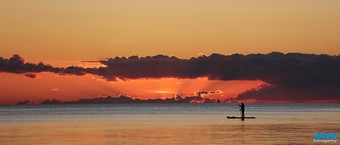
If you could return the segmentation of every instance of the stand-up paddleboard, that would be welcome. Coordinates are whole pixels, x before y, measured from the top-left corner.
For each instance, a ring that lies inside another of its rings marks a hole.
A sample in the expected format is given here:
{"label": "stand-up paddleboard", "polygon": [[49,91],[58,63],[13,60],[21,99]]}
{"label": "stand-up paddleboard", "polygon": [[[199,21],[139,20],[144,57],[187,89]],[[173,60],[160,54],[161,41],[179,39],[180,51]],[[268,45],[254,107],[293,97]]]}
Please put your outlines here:
{"label": "stand-up paddleboard", "polygon": [[239,117],[231,116],[227,116],[228,119],[255,119],[255,117]]}

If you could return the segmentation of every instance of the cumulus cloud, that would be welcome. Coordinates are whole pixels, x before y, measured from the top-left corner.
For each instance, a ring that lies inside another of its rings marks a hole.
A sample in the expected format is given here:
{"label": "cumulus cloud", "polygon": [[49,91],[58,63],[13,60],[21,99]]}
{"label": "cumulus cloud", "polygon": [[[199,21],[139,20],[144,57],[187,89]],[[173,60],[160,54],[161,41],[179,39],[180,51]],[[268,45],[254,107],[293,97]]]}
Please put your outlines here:
{"label": "cumulus cloud", "polygon": [[195,92],[195,95],[199,96],[199,97],[207,95],[220,94],[224,92],[221,90],[217,90],[215,91],[201,91]]}
{"label": "cumulus cloud", "polygon": [[255,99],[259,100],[274,99],[316,99],[339,99],[340,95],[340,65],[340,56],[321,55],[294,53],[283,54],[283,53],[274,52],[267,54],[255,54],[243,55],[239,54],[227,55],[213,54],[209,56],[204,55],[187,59],[182,59],[172,56],[159,55],[143,57],[134,56],[109,58],[105,60],[97,61],[105,65],[97,68],[70,67],[62,68],[57,68],[41,63],[37,64],[27,63],[19,56],[15,55],[9,59],[0,58],[0,71],[16,73],[35,73],[44,71],[56,73],[66,75],[64,74],[79,75],[92,74],[100,76],[109,81],[143,78],[160,78],[164,77],[185,78],[191,78],[206,77],[212,80],[261,80],[271,85],[265,86],[259,89],[250,90],[239,95],[238,99]]}
{"label": "cumulus cloud", "polygon": [[[40,72],[49,71],[47,72],[52,72],[56,71],[57,73],[58,69],[56,68],[51,67],[53,66],[43,64],[43,63],[34,64],[32,63],[25,63],[24,59],[18,55],[13,55],[12,57],[8,59],[0,57],[0,71],[6,72],[17,73],[25,73]],[[32,76],[34,75],[30,75],[28,76]]]}
{"label": "cumulus cloud", "polygon": [[226,55],[213,54],[207,57],[205,56],[187,59],[181,59],[174,57],[170,57],[162,55],[143,57],[131,57],[127,58],[123,57],[110,58],[100,62],[106,65],[108,67],[101,67],[89,73],[97,74],[106,78],[110,79],[114,78],[121,79],[150,78],[170,77],[183,78],[188,78],[207,77],[213,80],[261,80],[273,84],[297,84],[309,85],[314,82],[318,84],[323,83],[336,83],[340,81],[340,56],[318,55],[291,53],[289,54],[275,53],[271,53],[269,54],[259,54],[243,55],[237,54],[225,56]]}
{"label": "cumulus cloud", "polygon": [[1,57],[0,58],[0,72],[7,72],[12,73],[23,74],[28,77],[31,78],[35,78],[36,76],[37,75],[33,73],[45,72],[49,72],[56,73],[63,75],[69,74],[74,75],[84,75],[89,72],[92,72],[89,70],[94,70],[91,68],[85,68],[73,66],[68,67],[64,68],[54,67],[50,65],[45,64],[41,62],[37,64],[26,62],[24,60],[21,56],[17,55],[13,55],[12,57],[8,59]]}

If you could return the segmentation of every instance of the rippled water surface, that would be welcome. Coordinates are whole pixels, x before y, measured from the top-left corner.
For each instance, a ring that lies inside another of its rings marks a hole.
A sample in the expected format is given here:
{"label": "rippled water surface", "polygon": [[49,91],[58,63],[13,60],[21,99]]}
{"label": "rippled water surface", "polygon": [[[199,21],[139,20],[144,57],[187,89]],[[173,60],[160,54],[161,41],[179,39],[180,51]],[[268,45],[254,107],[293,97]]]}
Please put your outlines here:
{"label": "rippled water surface", "polygon": [[313,144],[312,137],[318,132],[340,132],[340,104],[246,104],[246,116],[255,116],[257,119],[247,119],[244,121],[237,119],[227,119],[226,116],[240,116],[237,104],[141,104],[85,105],[73,105],[0,105],[0,144],[194,144],[309,144]]}

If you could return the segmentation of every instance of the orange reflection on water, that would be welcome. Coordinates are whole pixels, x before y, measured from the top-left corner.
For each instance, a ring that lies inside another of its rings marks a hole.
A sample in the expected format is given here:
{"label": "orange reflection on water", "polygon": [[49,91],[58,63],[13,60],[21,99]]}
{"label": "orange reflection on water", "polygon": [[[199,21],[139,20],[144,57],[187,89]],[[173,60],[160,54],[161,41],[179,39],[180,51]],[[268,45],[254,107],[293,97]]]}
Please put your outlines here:
{"label": "orange reflection on water", "polygon": [[31,115],[15,116],[11,115],[7,116],[2,116],[0,120],[0,144],[312,144],[312,137],[318,132],[338,132],[340,116],[338,118],[339,111],[334,110],[330,112],[257,112],[255,120],[230,120],[226,118],[224,113],[200,114],[108,114],[66,115]]}
{"label": "orange reflection on water", "polygon": [[337,124],[246,124],[202,125],[176,126],[160,126],[154,125],[150,126],[130,123],[52,123],[48,124],[21,124],[6,126],[1,125],[0,144],[312,144],[312,137],[321,130],[332,132],[337,130],[329,128],[336,128]]}

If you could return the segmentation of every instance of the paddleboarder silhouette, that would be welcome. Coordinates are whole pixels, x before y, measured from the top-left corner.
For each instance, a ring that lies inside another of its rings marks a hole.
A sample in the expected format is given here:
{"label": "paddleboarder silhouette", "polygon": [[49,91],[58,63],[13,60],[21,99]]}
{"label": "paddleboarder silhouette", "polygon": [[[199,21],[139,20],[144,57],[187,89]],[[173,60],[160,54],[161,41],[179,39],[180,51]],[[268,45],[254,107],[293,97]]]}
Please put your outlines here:
{"label": "paddleboarder silhouette", "polygon": [[245,117],[245,113],[244,113],[245,111],[245,107],[244,103],[241,103],[237,105],[240,107],[241,117],[229,116],[226,117],[229,119],[242,119],[240,120],[244,121],[244,119],[255,119],[255,117],[249,117],[251,116]]}
{"label": "paddleboarder silhouette", "polygon": [[238,105],[240,108],[240,109],[242,116],[240,117],[244,118],[245,117],[244,113],[245,109],[245,107],[244,103],[242,103]]}

